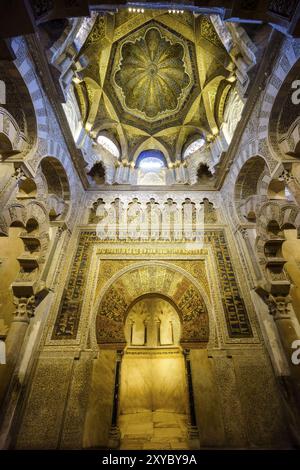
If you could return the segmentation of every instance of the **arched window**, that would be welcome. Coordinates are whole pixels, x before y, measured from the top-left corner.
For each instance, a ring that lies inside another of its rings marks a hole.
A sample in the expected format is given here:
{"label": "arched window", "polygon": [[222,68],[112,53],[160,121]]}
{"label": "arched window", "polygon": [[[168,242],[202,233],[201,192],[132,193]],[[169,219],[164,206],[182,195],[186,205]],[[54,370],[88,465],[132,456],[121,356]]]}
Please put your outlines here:
{"label": "arched window", "polygon": [[204,138],[201,137],[195,140],[187,146],[183,153],[183,159],[185,159],[187,158],[198,150],[204,146],[205,142]]}
{"label": "arched window", "polygon": [[120,152],[116,144],[108,137],[104,135],[99,135],[97,138],[97,143],[114,156],[114,157],[119,158],[120,154]]}
{"label": "arched window", "polygon": [[248,198],[257,194],[258,190],[258,184],[262,176],[266,170],[266,164],[264,159],[260,156],[253,156],[247,160],[241,168],[236,180],[235,187],[235,199],[239,201],[244,200]]}
{"label": "arched window", "polygon": [[166,161],[164,154],[160,151],[158,150],[153,149],[149,150],[145,150],[140,153],[136,161],[136,167],[145,170],[157,171],[167,166]]}
{"label": "arched window", "polygon": [[64,200],[70,200],[70,188],[69,184],[68,177],[64,168],[59,160],[54,157],[45,157],[41,162],[41,166],[42,172],[46,180],[48,188],[48,193],[53,194],[60,198]]}

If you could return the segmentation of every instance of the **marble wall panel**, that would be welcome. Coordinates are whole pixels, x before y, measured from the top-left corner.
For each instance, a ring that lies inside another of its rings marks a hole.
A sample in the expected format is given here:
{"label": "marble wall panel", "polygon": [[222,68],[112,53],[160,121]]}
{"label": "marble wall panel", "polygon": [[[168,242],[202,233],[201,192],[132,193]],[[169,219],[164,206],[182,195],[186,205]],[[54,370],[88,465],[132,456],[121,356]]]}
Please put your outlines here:
{"label": "marble wall panel", "polygon": [[187,388],[186,384],[184,360],[183,355],[179,353],[174,355],[163,353],[158,354],[154,353],[140,353],[135,354],[125,353],[122,363],[121,370],[120,409],[121,414],[138,412],[149,410],[151,411],[164,410],[183,414],[187,412]]}
{"label": "marble wall panel", "polygon": [[204,447],[221,447],[225,441],[225,433],[222,414],[222,407],[216,384],[216,379],[213,358],[208,356],[207,350],[199,350],[193,349],[190,353],[191,366],[196,418],[198,427],[200,440],[200,445]]}
{"label": "marble wall panel", "polygon": [[84,448],[106,447],[108,444],[108,440],[111,424],[115,378],[116,351],[112,350],[100,350],[98,358],[93,361],[93,367],[86,417],[84,426],[83,445]]}

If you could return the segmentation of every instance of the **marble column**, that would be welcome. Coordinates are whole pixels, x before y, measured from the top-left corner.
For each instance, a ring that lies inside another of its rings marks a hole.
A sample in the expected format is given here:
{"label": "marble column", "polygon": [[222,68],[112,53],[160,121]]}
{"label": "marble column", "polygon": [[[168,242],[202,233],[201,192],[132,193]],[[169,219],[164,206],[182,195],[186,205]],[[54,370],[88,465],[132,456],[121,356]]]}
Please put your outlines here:
{"label": "marble column", "polygon": [[115,374],[114,394],[113,397],[113,405],[112,412],[111,427],[109,435],[109,448],[118,448],[120,445],[120,430],[118,425],[119,403],[119,393],[121,377],[121,364],[123,355],[123,351],[117,351],[116,361]]}
{"label": "marble column", "polygon": [[286,354],[291,373],[290,376],[285,376],[279,377],[279,382],[281,386],[281,395],[287,416],[292,437],[296,445],[300,447],[300,412],[296,410],[300,410],[300,369],[298,365],[293,364],[291,359],[293,351],[292,345],[295,340],[299,339],[295,323],[296,319],[293,319],[291,313],[291,300],[290,296],[274,296],[270,295],[267,301],[270,313],[273,317],[277,327],[283,348]]}
{"label": "marble column", "polygon": [[8,361],[15,361],[18,355],[22,345],[23,341],[30,319],[30,318],[34,316],[35,306],[35,298],[33,295],[29,297],[25,297],[15,298],[14,302],[16,309],[14,313],[14,317],[12,322],[6,339],[6,343],[7,357]]}
{"label": "marble column", "polygon": [[291,346],[294,340],[299,338],[295,330],[295,326],[293,321],[291,317],[291,300],[290,296],[280,296],[270,295],[267,300],[267,302],[270,314],[272,315],[276,324],[283,346],[288,358],[289,364],[291,363],[291,357],[293,350]]}
{"label": "marble column", "polygon": [[184,351],[185,364],[187,383],[188,392],[189,418],[188,431],[189,445],[191,449],[197,449],[200,447],[198,427],[197,426],[195,408],[194,395],[193,386],[191,365],[190,358],[190,352],[187,348]]}
{"label": "marble column", "polygon": [[0,391],[0,402],[3,402],[7,391],[15,368],[28,326],[30,319],[34,314],[35,308],[35,296],[25,297],[15,298],[14,303],[16,307],[13,320],[11,324],[5,341],[6,357],[6,364],[1,367],[0,380],[1,384]]}

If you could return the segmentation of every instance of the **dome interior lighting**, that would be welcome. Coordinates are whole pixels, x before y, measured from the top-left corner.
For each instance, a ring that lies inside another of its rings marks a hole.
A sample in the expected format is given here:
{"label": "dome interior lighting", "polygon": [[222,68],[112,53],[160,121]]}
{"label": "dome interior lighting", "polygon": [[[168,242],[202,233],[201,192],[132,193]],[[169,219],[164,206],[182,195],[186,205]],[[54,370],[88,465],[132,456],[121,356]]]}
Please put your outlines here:
{"label": "dome interior lighting", "polygon": [[147,157],[142,160],[139,165],[139,168],[147,170],[157,170],[163,168],[164,166],[163,162],[159,159],[155,157]]}
{"label": "dome interior lighting", "polygon": [[145,150],[140,153],[136,161],[136,167],[145,170],[150,171],[148,170],[157,171],[165,167],[166,167],[166,162],[164,154],[161,151],[154,149],[150,150]]}

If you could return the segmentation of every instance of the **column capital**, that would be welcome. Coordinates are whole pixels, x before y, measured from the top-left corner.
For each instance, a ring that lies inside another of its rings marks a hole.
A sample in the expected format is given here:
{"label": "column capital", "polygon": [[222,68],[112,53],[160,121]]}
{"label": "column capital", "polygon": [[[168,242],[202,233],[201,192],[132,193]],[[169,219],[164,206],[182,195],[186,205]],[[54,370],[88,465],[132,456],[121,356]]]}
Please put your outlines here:
{"label": "column capital", "polygon": [[35,296],[32,296],[28,297],[15,297],[14,300],[14,304],[16,308],[14,312],[14,320],[12,321],[17,321],[29,323],[31,317],[33,317],[35,312]]}
{"label": "column capital", "polygon": [[239,229],[238,229],[242,236],[245,240],[249,238],[248,229],[245,227],[239,227]]}
{"label": "column capital", "polygon": [[116,360],[117,362],[121,362],[124,354],[124,350],[122,350],[118,349],[117,351],[116,349]]}
{"label": "column capital", "polygon": [[68,232],[71,233],[71,231],[68,225],[65,221],[53,221],[51,224],[52,227],[56,227],[57,229],[56,233],[56,237],[59,238],[64,232]]}
{"label": "column capital", "polygon": [[244,240],[248,240],[249,238],[249,230],[253,228],[253,224],[239,224],[235,229],[235,233],[237,233],[241,234]]}
{"label": "column capital", "polygon": [[279,180],[282,181],[288,185],[289,184],[293,182],[294,182],[295,178],[292,174],[290,169],[285,168],[282,172],[278,177]]}
{"label": "column capital", "polygon": [[275,321],[277,320],[286,319],[290,319],[290,308],[291,298],[288,294],[288,296],[276,296],[270,295],[267,300],[266,302],[268,306],[269,310],[269,313],[273,316]]}
{"label": "column capital", "polygon": [[190,349],[185,349],[187,348],[183,349],[183,353],[186,360],[190,360]]}
{"label": "column capital", "polygon": [[63,233],[67,231],[68,232],[70,233],[71,232],[67,225],[68,224],[63,223],[62,225],[59,225],[57,231],[56,235],[58,239],[62,236]]}
{"label": "column capital", "polygon": [[17,183],[18,183],[23,180],[26,179],[26,175],[24,171],[21,167],[17,167],[19,168],[16,168],[15,172],[12,176],[13,180],[14,178]]}

